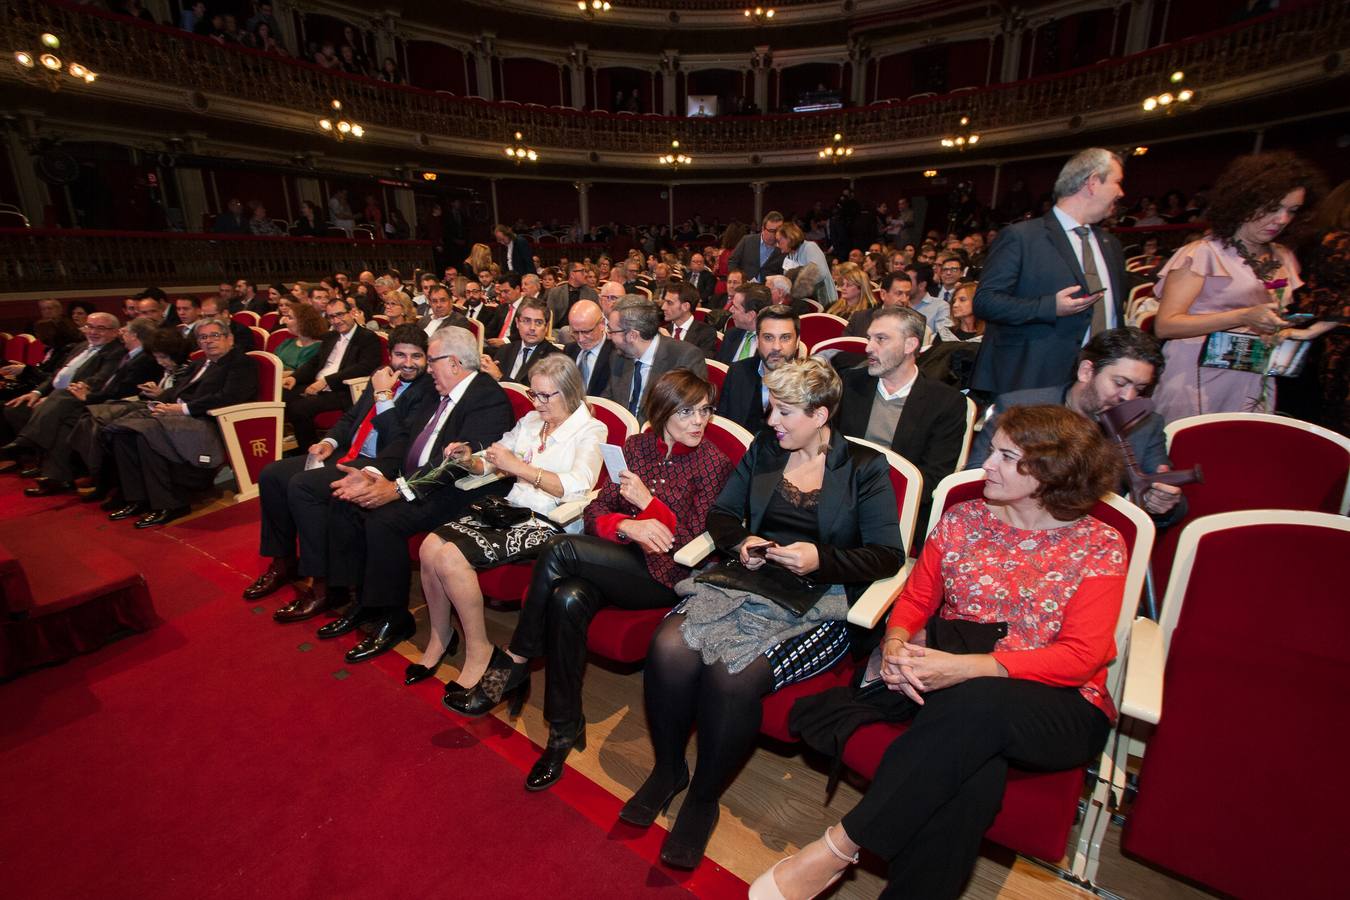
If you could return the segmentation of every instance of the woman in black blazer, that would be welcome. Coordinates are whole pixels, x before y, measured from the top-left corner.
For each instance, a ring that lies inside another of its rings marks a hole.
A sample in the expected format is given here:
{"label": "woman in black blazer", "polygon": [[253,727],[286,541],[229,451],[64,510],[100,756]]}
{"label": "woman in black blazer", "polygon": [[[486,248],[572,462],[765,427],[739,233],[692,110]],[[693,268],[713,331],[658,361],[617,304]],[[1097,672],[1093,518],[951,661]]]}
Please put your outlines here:
{"label": "woman in black blazer", "polygon": [[[708,529],[719,550],[738,561],[724,568],[755,571],[771,563],[805,578],[826,591],[800,619],[769,600],[752,593],[721,591],[688,579],[675,587],[684,600],[653,636],[643,689],[656,762],[653,771],[619,815],[630,824],[648,826],[686,786],[690,791],[662,848],[662,860],[673,867],[694,868],[700,862],[718,817],[719,797],[753,750],[761,721],[763,696],[832,667],[849,649],[848,609],[873,581],[896,574],[903,558],[896,502],[885,457],[873,449],[849,442],[829,423],[842,396],[840,378],[826,362],[810,359],[787,363],[764,376],[772,404],[766,428],[754,441],[708,515]],[[685,744],[695,723],[698,730],[698,766],[691,779],[685,761]]]}

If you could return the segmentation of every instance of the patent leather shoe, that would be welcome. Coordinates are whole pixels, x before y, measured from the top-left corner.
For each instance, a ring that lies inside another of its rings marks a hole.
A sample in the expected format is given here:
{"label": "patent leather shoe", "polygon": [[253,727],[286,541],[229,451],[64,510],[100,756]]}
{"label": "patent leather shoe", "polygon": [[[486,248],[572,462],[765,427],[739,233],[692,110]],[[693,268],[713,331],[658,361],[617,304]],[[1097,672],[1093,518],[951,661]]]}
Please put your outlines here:
{"label": "patent leather shoe", "polygon": [[344,655],[348,663],[362,662],[373,658],[393,648],[399,643],[412,637],[416,632],[415,622],[410,614],[400,610],[400,615],[380,621],[370,633]]}
{"label": "patent leather shoe", "polygon": [[379,616],[378,611],[356,605],[349,609],[339,618],[320,627],[315,634],[321,639],[330,639],[340,637],[349,633],[364,623],[372,621]]}
{"label": "patent leather shoe", "polygon": [[146,506],[141,503],[124,503],[111,511],[108,517],[111,521],[118,521],[143,515],[146,511]]}
{"label": "patent leather shoe", "polygon": [[284,585],[295,576],[296,560],[292,558],[274,558],[266,571],[244,590],[242,595],[245,600],[257,600],[274,592]]}
{"label": "patent leather shoe", "polygon": [[688,787],[690,776],[687,764],[684,764],[680,775],[669,789],[663,790],[653,773],[622,808],[618,817],[626,823],[643,828],[651,826],[659,814],[665,814],[674,798]]}
{"label": "patent leather shoe", "polygon": [[586,745],[585,723],[584,718],[577,724],[565,723],[560,726],[551,725],[545,750],[528,774],[525,783],[526,790],[534,792],[548,789],[561,778],[565,771],[565,760],[572,749],[584,750]]}
{"label": "patent leather shoe", "polygon": [[69,482],[63,482],[45,477],[39,477],[36,484],[24,489],[25,496],[32,497],[40,497],[70,492],[73,488],[73,484]]}
{"label": "patent leather shoe", "polygon": [[486,715],[505,699],[509,702],[509,715],[513,718],[519,715],[528,696],[530,682],[528,662],[516,663],[500,648],[494,647],[489,665],[477,684],[463,693],[453,694],[447,693],[443,700],[444,705],[462,715],[475,718]]}
{"label": "patent leather shoe", "polygon": [[274,621],[285,624],[303,621],[313,618],[330,608],[330,603],[326,592],[311,585],[301,583],[295,586],[295,597],[292,602],[278,609],[273,615]]}
{"label": "patent leather shoe", "polygon": [[166,524],[184,516],[190,511],[190,507],[184,506],[169,509],[153,510],[140,517],[135,523],[135,528],[142,529],[154,527]]}
{"label": "patent leather shoe", "polygon": [[439,669],[440,665],[457,652],[460,640],[458,632],[452,628],[450,638],[444,651],[433,667],[429,667],[416,663],[408,665],[405,670],[404,686],[410,686],[432,677]]}
{"label": "patent leather shoe", "polygon": [[29,466],[22,469],[19,473],[21,477],[31,479],[38,478],[41,474],[41,468],[37,466]]}
{"label": "patent leather shoe", "polygon": [[664,841],[660,855],[661,862],[673,868],[693,870],[700,864],[704,857],[707,845],[720,817],[720,805],[716,800],[697,802],[687,797],[674,824]]}

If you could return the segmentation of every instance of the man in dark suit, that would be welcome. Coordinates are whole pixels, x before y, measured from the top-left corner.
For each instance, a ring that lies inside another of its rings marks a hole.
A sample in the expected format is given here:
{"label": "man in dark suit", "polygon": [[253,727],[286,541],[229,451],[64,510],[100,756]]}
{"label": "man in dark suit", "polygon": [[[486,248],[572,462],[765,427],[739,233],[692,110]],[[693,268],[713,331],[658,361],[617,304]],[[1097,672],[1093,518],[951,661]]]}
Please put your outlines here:
{"label": "man in dark suit", "polygon": [[[977,434],[966,468],[980,468],[991,452],[991,443],[998,426],[998,416],[1014,405],[1063,405],[1098,423],[1101,413],[1139,396],[1154,384],[1165,362],[1157,339],[1136,328],[1124,327],[1105,331],[1093,337],[1080,353],[1074,379],[1068,383],[1007,393],[996,398],[992,416]],[[1152,411],[1145,421],[1130,432],[1128,438],[1140,467],[1147,473],[1170,471],[1163,418]],[[1153,517],[1159,528],[1178,522],[1186,513],[1185,500],[1179,487],[1155,483],[1145,495],[1145,508]]]}
{"label": "man in dark suit", "polygon": [[521,289],[521,277],[513,273],[508,273],[499,277],[495,289],[496,305],[490,316],[486,312],[480,320],[484,322],[485,332],[485,347],[495,350],[514,340],[518,340],[520,335],[515,320],[524,299]]}
{"label": "man in dark suit", "polygon": [[728,306],[731,297],[744,282],[744,275],[739,269],[732,269],[727,272],[725,283],[725,291],[712,297],[708,305],[712,309],[716,311],[724,310]]}
{"label": "man in dark suit", "polygon": [[147,416],[126,416],[109,425],[105,433],[111,440],[124,505],[110,513],[109,519],[116,521],[137,516],[136,528],[146,528],[164,524],[187,514],[189,507],[173,477],[177,468],[205,487],[225,456],[217,426],[208,413],[212,409],[255,400],[258,392],[257,365],[235,342],[223,322],[213,320],[201,322],[194,331],[205,356],[193,363],[184,378],[150,405]]}
{"label": "man in dark suit", "polygon": [[521,337],[494,350],[491,354],[485,353],[480,363],[480,371],[497,381],[509,381],[529,386],[529,371],[539,359],[552,353],[561,352],[558,347],[545,339],[547,331],[547,305],[539,298],[522,300],[515,318],[515,325]]}
{"label": "man in dark suit", "polygon": [[967,400],[958,390],[920,373],[915,361],[923,340],[926,326],[921,313],[906,307],[884,307],[875,311],[869,328],[866,367],[842,371],[843,391],[837,422],[845,435],[867,439],[893,450],[917,466],[924,480],[919,522],[924,523],[933,488],[943,478],[954,471],[965,441]]}
{"label": "man in dark suit", "polygon": [[427,335],[415,325],[402,325],[390,334],[390,366],[375,370],[364,393],[322,440],[308,447],[308,456],[323,463],[318,468],[308,468],[308,458],[297,456],[278,460],[264,468],[259,479],[261,516],[260,555],[273,559],[267,570],[244,591],[245,600],[258,600],[294,580],[295,598],[273,615],[278,622],[304,621],[325,610],[346,604],[345,590],[327,589],[325,582],[328,569],[328,519],[333,483],[346,476],[337,467],[339,463],[359,469],[375,463],[380,450],[388,446],[405,422],[428,415],[426,403],[439,403],[431,378],[426,373]]}
{"label": "man in dark suit", "polygon": [[767,275],[781,273],[784,254],[777,248],[777,233],[784,220],[781,213],[772,210],[763,219],[761,231],[756,234],[747,234],[733,250],[729,261],[728,270],[740,270],[747,281],[762,282]]}
{"label": "man in dark suit", "polygon": [[716,330],[711,326],[694,318],[693,311],[698,302],[698,291],[688,283],[670,282],[665,289],[661,305],[664,321],[663,329],[675,340],[684,341],[698,348],[707,359],[713,357],[719,347]]}
{"label": "man in dark suit", "polygon": [[434,284],[427,289],[427,313],[418,321],[418,325],[427,337],[442,328],[451,326],[468,327],[466,317],[455,309],[450,291],[442,284]]}
{"label": "man in dark suit", "polygon": [[718,414],[739,424],[756,435],[766,424],[766,411],[769,401],[767,390],[763,386],[763,375],[797,357],[799,338],[799,319],[788,307],[770,306],[760,311],[757,318],[756,330],[757,338],[755,356],[731,364],[718,400]]}
{"label": "man in dark suit", "polygon": [[478,321],[486,327],[491,323],[499,307],[487,301],[481,284],[476,281],[467,281],[464,288],[464,298],[462,310],[466,318]]}
{"label": "man in dark suit", "polygon": [[611,359],[613,343],[606,338],[605,318],[599,305],[589,300],[583,300],[574,305],[568,315],[569,331],[575,342],[566,345],[563,350],[578,365],[588,395],[600,395],[608,384],[612,363]]}
{"label": "man in dark suit", "polygon": [[567,281],[552,288],[547,294],[547,304],[554,329],[560,329],[567,320],[568,313],[573,305],[582,300],[597,301],[598,297],[597,291],[586,283],[587,271],[585,265],[580,261],[570,263]]}
{"label": "man in dark suit", "polygon": [[730,314],[730,326],[725,330],[722,343],[715,358],[728,365],[743,359],[755,357],[757,317],[760,311],[772,305],[770,291],[763,285],[748,283],[739,286],[731,296],[728,307]]}
{"label": "man in dark suit", "polygon": [[503,224],[497,224],[494,228],[494,237],[499,245],[505,247],[505,259],[502,268],[504,272],[509,272],[518,276],[535,273],[532,250],[528,241],[522,236],[516,235],[511,228]]}
{"label": "man in dark suit", "polygon": [[[74,452],[70,444],[70,436],[81,414],[87,406],[135,395],[139,384],[157,379],[162,369],[145,346],[159,330],[150,320],[137,318],[121,329],[122,344],[127,350],[106,380],[92,382],[74,381],[64,390],[55,390],[38,406],[20,434],[21,440],[43,451],[42,474],[35,485],[24,490],[25,495],[36,497],[72,490]],[[94,313],[90,318],[115,325],[116,318],[106,313]]]}
{"label": "man in dark suit", "polygon": [[506,479],[467,492],[456,487],[454,473],[429,480],[429,473],[441,463],[448,444],[463,441],[476,452],[499,440],[516,421],[509,398],[497,383],[477,371],[479,358],[477,338],[465,329],[452,327],[438,332],[429,339],[428,367],[437,391],[436,405],[427,404],[425,414],[408,420],[370,466],[360,469],[343,466],[347,476],[335,484],[329,522],[328,588],[359,588],[357,603],[339,619],[318,629],[318,637],[326,639],[344,635],[367,622],[374,627],[346,656],[353,663],[381,654],[415,633],[415,624],[408,610],[411,573],[407,542],[412,535],[435,528],[458,517],[470,503],[489,494],[503,494],[511,485]]}
{"label": "man in dark suit", "polygon": [[974,301],[974,314],[987,323],[971,382],[973,389],[995,395],[1011,391],[1060,384],[1071,376],[1077,353],[1089,336],[1122,324],[1126,284],[1123,252],[1116,237],[1093,225],[1106,217],[1122,194],[1123,167],[1119,155],[1095,147],[1078,154],[1063,167],[1054,186],[1056,205],[1045,217],[1014,224],[1002,230],[990,248]]}
{"label": "man in dark suit", "polygon": [[236,346],[246,352],[254,347],[254,334],[247,325],[233,320],[226,304],[217,298],[209,297],[202,300],[200,304],[201,313],[200,319],[213,319],[226,324],[230,330]]}
{"label": "man in dark suit", "polygon": [[286,418],[294,428],[297,447],[308,447],[316,441],[315,417],[321,412],[348,409],[352,404],[350,392],[344,380],[369,376],[380,364],[383,348],[378,337],[368,329],[357,326],[350,304],[345,299],[334,299],[327,304],[327,316],[332,330],[323,336],[317,352],[283,381]]}
{"label": "man in dark suit", "polygon": [[643,299],[625,298],[607,315],[607,331],[616,351],[611,367],[610,381],[600,396],[614,401],[625,407],[642,423],[646,420],[641,408],[652,383],[673,368],[688,368],[702,379],[708,376],[703,354],[694,345],[660,336],[659,329],[662,316],[660,307]]}
{"label": "man in dark suit", "polygon": [[686,281],[698,291],[699,299],[698,306],[709,307],[712,300],[716,283],[716,275],[706,268],[706,262],[703,254],[695,252],[690,257],[690,265],[685,277]]}

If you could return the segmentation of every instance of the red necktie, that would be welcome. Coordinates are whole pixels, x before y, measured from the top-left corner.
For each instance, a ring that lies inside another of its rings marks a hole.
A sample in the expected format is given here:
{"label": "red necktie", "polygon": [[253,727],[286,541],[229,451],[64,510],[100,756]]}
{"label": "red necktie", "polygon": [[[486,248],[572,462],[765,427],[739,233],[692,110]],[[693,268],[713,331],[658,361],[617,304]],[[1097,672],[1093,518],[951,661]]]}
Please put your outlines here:
{"label": "red necktie", "polygon": [[[372,399],[372,405],[358,428],[356,435],[347,453],[337,461],[341,464],[346,464],[351,462],[360,454],[360,450],[365,444],[373,427],[373,421],[377,413],[377,403]],[[395,397],[402,385],[401,381],[395,385],[394,393]]]}
{"label": "red necktie", "polygon": [[509,334],[511,325],[513,321],[515,310],[514,304],[508,307],[504,325],[498,336],[499,339],[505,340]]}
{"label": "red necktie", "polygon": [[675,340],[681,340],[682,336],[683,326],[677,326],[674,328],[674,332],[673,336]]}

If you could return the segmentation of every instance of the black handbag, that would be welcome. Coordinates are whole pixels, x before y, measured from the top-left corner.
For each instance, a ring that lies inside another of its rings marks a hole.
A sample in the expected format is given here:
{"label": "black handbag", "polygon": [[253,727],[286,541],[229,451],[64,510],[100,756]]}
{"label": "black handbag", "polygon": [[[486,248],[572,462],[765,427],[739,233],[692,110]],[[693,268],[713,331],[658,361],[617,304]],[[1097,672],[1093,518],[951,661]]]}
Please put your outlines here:
{"label": "black handbag", "polygon": [[507,529],[526,521],[534,516],[533,510],[508,503],[502,496],[491,495],[477,500],[468,507],[468,513],[477,521],[486,527],[496,529]]}
{"label": "black handbag", "polygon": [[799,576],[772,562],[752,571],[741,564],[737,558],[720,563],[695,577],[695,582],[733,591],[745,591],[771,601],[800,618],[829,590],[830,585],[816,583],[803,576]]}

